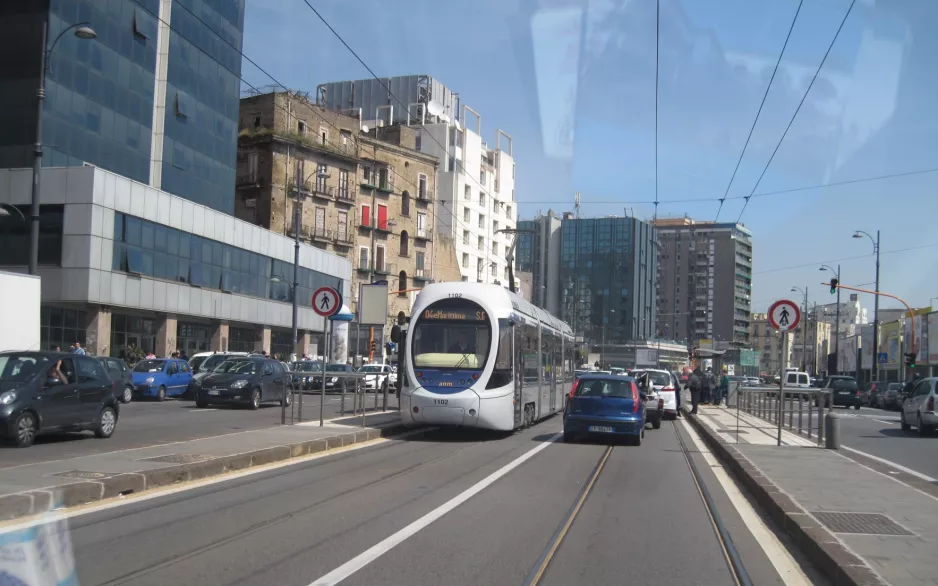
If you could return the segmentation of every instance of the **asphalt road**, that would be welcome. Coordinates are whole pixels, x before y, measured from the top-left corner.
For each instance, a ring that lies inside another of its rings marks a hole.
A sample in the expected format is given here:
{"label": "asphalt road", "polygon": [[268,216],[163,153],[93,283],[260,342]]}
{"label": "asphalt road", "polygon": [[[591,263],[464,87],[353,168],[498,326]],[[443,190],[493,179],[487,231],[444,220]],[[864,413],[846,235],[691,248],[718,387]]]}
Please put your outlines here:
{"label": "asphalt road", "polygon": [[[487,435],[456,430],[436,430],[261,473],[74,517],[69,521],[81,585],[107,584],[309,585],[407,528],[414,530],[346,577],[342,584],[442,584],[521,585],[532,572],[607,450],[606,445],[551,442],[562,423],[556,418],[512,435]],[[548,564],[540,584],[732,584],[731,573],[670,421],[659,430],[647,431],[644,446],[614,446],[564,539]],[[754,584],[769,586],[782,583],[764,552],[739,517],[700,454],[693,455]],[[414,523],[538,446],[542,449],[432,522],[414,528]]]}
{"label": "asphalt road", "polygon": [[882,458],[933,478],[938,478],[938,459],[935,455],[938,448],[938,438],[933,434],[929,437],[919,437],[915,429],[904,433],[900,427],[899,412],[875,408],[862,407],[859,411],[850,410],[847,412],[837,409],[838,415],[843,415],[841,422],[841,444],[874,456]]}
{"label": "asphalt road", "polygon": [[[118,426],[114,435],[106,440],[98,440],[89,432],[42,435],[38,437],[35,444],[27,449],[19,449],[0,441],[0,468],[149,446],[209,437],[279,425],[281,421],[281,407],[275,404],[265,404],[257,411],[242,408],[223,406],[199,409],[190,400],[169,400],[162,402],[139,400],[121,406]],[[319,419],[320,395],[307,392],[303,398],[303,420]],[[323,411],[326,419],[340,415],[341,399],[339,395],[328,394]],[[374,407],[374,393],[366,396],[366,407],[370,412]],[[389,395],[389,404],[393,409],[397,406],[396,396]],[[346,411],[352,409],[352,398],[347,396]],[[383,396],[379,393],[379,408]]]}

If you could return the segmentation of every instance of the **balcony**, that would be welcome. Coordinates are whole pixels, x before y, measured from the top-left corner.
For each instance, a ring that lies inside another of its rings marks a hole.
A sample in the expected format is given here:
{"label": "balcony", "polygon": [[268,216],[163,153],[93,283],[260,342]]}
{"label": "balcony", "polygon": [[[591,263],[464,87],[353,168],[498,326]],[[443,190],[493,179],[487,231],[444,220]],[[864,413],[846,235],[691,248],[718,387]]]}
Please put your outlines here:
{"label": "balcony", "polygon": [[236,188],[249,187],[259,187],[261,184],[260,176],[256,173],[236,174]]}
{"label": "balcony", "polygon": [[335,200],[336,187],[332,186],[328,186],[323,183],[317,182],[312,187],[312,192],[313,197],[325,200],[331,201]]}
{"label": "balcony", "polygon": [[347,226],[343,226],[335,232],[334,242],[336,246],[351,247],[355,242],[355,238],[351,228]]}
{"label": "balcony", "polygon": [[331,242],[333,239],[332,234],[332,230],[321,227],[316,227],[311,230],[312,239],[322,242]]}
{"label": "balcony", "polygon": [[339,189],[335,191],[335,201],[339,203],[350,205],[354,205],[356,199],[355,194],[351,192],[347,189]]}
{"label": "balcony", "polygon": [[374,273],[380,275],[389,275],[395,273],[395,266],[386,262],[380,262],[375,265]]}
{"label": "balcony", "polygon": [[430,277],[429,270],[425,269],[415,269],[415,270],[412,276],[413,280],[418,281],[429,281]]}
{"label": "balcony", "polygon": [[421,190],[418,189],[416,201],[421,202],[428,202],[432,200],[432,193],[429,189],[425,189]]}
{"label": "balcony", "polygon": [[422,230],[418,229],[414,234],[414,238],[418,240],[426,240],[428,241],[433,239],[433,229],[428,230],[426,229]]}
{"label": "balcony", "polygon": [[395,193],[394,192],[393,182],[389,181],[382,182],[376,187],[377,191],[389,194]]}
{"label": "balcony", "polygon": [[392,222],[388,220],[381,222],[380,219],[374,229],[379,233],[388,234],[392,234]]}

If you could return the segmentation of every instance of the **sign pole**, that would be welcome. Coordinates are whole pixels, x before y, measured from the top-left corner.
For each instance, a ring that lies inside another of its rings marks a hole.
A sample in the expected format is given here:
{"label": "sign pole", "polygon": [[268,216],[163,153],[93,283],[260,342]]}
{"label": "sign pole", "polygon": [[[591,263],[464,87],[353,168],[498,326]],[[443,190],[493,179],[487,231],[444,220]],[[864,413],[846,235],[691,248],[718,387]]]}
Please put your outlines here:
{"label": "sign pole", "polygon": [[780,361],[780,373],[779,394],[777,420],[777,446],[781,446],[782,425],[784,398],[784,393],[786,365],[789,348],[789,332],[785,330],[782,334],[782,357]]}

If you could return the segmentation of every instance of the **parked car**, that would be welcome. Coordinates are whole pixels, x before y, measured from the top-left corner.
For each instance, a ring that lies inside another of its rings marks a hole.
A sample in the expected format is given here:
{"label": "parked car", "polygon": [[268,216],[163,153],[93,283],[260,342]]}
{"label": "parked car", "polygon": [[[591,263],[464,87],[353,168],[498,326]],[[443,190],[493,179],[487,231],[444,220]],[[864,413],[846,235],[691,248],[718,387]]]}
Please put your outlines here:
{"label": "parked car", "polygon": [[119,415],[119,402],[114,393],[114,384],[103,365],[92,357],[52,352],[1,352],[0,357],[0,432],[20,448],[32,445],[37,435],[53,431],[93,431],[96,437],[109,438],[115,431]]}
{"label": "parked car", "polygon": [[862,395],[857,382],[853,377],[845,376],[829,376],[824,382],[821,388],[829,394],[825,398],[825,405],[852,407],[857,410],[860,410],[863,400]]}
{"label": "parked car", "polygon": [[903,431],[908,431],[914,426],[920,436],[925,436],[938,425],[938,413],[936,413],[936,399],[938,399],[938,390],[936,386],[938,378],[931,377],[919,380],[912,389],[908,397],[902,403],[900,409],[900,423]]}
{"label": "parked car", "polygon": [[274,402],[289,407],[293,397],[288,390],[289,376],[281,362],[261,356],[249,356],[247,357],[232,357],[219,364],[202,382],[195,395],[196,407],[203,408],[215,404],[230,404],[245,405],[257,411],[264,402]]}
{"label": "parked car", "polygon": [[246,352],[208,352],[195,355],[189,362],[192,374],[186,393],[190,398],[194,398],[196,389],[200,385],[202,380],[209,374],[220,364],[227,359],[248,356]]}
{"label": "parked car", "polygon": [[646,419],[645,394],[640,392],[634,378],[590,373],[583,375],[575,380],[570,399],[563,416],[563,431],[564,441],[570,442],[580,436],[627,437],[636,445],[640,445],[644,434]]}
{"label": "parked car", "polygon": [[313,388],[314,381],[317,379],[321,380],[322,376],[322,363],[317,361],[297,361],[293,363],[292,368],[295,374],[293,376],[293,389],[308,390]]}
{"label": "parked car", "polygon": [[889,382],[882,396],[881,400],[883,408],[888,409],[898,409],[900,404],[899,400],[905,383],[897,382]]}
{"label": "parked car", "polygon": [[161,402],[168,397],[183,395],[188,388],[192,378],[191,369],[187,361],[180,359],[168,358],[143,359],[135,365],[131,373],[135,396],[155,398]]}
{"label": "parked car", "polygon": [[363,382],[364,387],[366,392],[371,391],[385,391],[389,389],[390,385],[389,376],[391,373],[391,366],[386,364],[365,364],[357,371],[365,375]]}
{"label": "parked car", "polygon": [[114,391],[115,396],[123,403],[129,403],[133,397],[133,384],[131,374],[131,370],[123,360],[117,358],[107,357],[96,357],[108,373],[113,383]]}
{"label": "parked car", "polygon": [[874,381],[868,381],[860,385],[861,390],[865,389],[866,397],[866,404],[871,407],[880,407],[880,401],[882,397],[883,385]]}
{"label": "parked car", "polygon": [[[355,392],[357,383],[357,379],[352,377],[344,376],[350,373],[354,373],[355,369],[348,364],[336,363],[326,365],[326,392],[339,392],[344,389],[347,392]],[[317,376],[312,378],[312,390],[322,390],[322,376]]]}
{"label": "parked car", "polygon": [[[639,388],[645,392],[647,396],[645,401],[647,421],[651,422],[654,429],[660,429],[661,421],[664,417],[677,418],[677,399],[676,394],[678,386],[675,382],[672,375],[668,371],[655,369],[647,370],[633,372],[633,378],[639,382]],[[647,376],[648,383],[643,390],[642,381]]]}

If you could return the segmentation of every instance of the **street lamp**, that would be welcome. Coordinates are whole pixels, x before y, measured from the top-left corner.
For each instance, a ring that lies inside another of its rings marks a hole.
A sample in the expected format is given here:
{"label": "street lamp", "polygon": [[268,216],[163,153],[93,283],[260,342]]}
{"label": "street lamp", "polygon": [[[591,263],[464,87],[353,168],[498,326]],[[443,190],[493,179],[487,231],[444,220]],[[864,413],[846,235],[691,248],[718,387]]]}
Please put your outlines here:
{"label": "street lamp", "polygon": [[[841,306],[840,293],[840,288],[837,286],[836,295],[837,295],[836,302],[837,303],[835,321],[836,321],[835,334],[835,374],[839,374],[839,349],[840,315]],[[836,270],[828,265],[823,265],[818,269],[821,271],[829,270],[835,273],[839,285],[841,276],[840,271],[840,265],[837,266]]]}
{"label": "street lamp", "polygon": [[[301,175],[296,173],[296,178],[297,184],[295,190],[294,213],[294,220],[293,224],[294,232],[294,252],[293,275],[293,284],[291,288],[292,308],[292,352],[294,356],[298,355],[297,349],[298,343],[298,301],[297,296],[300,247],[301,207],[300,197]],[[316,173],[318,179],[324,180],[329,177],[321,167]],[[323,359],[324,363],[328,359],[323,351]],[[324,325],[324,336],[326,330]],[[307,178],[312,177],[311,173]]]}
{"label": "street lamp", "polygon": [[880,233],[877,229],[875,240],[872,235],[864,231],[856,230],[852,237],[857,239],[861,239],[865,236],[869,238],[873,244],[875,259],[875,283],[874,308],[873,337],[873,359],[871,369],[871,380],[876,382],[878,373],[878,316],[880,281]]}
{"label": "street lamp", "polygon": [[[802,371],[807,373],[806,364],[806,349],[807,327],[808,295],[808,286],[803,289],[796,287],[792,287],[791,292],[801,292],[804,296],[804,301],[803,324],[801,324],[802,338]],[[787,357],[783,357],[784,360]]]}
{"label": "street lamp", "polygon": [[49,68],[48,59],[57,43],[67,31],[73,30],[76,37],[85,40],[95,39],[97,35],[87,22],[76,23],[62,30],[47,51],[48,18],[43,23],[41,42],[40,70],[39,85],[37,92],[37,110],[36,133],[32,179],[30,219],[30,241],[28,263],[28,274],[35,275],[38,271],[39,229],[40,213],[40,181],[42,152],[42,127],[43,109],[45,94],[45,78]]}

